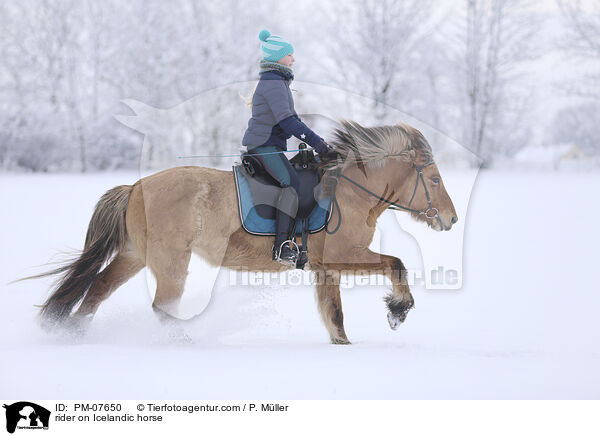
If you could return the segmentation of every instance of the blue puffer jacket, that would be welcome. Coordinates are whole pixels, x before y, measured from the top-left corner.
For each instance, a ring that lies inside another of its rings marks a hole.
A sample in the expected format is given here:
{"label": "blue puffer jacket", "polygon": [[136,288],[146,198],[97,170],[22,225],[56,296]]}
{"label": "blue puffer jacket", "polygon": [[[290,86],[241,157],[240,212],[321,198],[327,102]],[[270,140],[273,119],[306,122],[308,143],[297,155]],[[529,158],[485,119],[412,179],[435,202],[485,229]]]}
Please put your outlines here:
{"label": "blue puffer jacket", "polygon": [[286,142],[292,135],[307,143],[319,152],[324,152],[322,143],[323,139],[316,134],[301,121],[294,108],[294,104],[290,86],[290,82],[293,76],[277,70],[270,70],[261,74],[260,79],[252,99],[252,116],[248,123],[248,127],[243,137],[242,144],[250,149],[265,145],[273,145],[283,150],[287,150]]}

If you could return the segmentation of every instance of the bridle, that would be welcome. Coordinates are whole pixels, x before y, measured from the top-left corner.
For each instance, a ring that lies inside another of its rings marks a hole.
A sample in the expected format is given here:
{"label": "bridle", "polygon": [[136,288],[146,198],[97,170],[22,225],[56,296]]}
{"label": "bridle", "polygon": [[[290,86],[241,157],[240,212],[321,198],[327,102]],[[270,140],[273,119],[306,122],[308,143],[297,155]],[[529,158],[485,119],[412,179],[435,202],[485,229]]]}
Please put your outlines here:
{"label": "bridle", "polygon": [[[389,200],[373,192],[359,183],[341,173],[341,169],[338,168],[338,172],[333,176],[336,180],[336,186],[338,178],[343,178],[370,195],[376,198],[381,202],[389,204],[389,209],[396,210],[406,211],[415,213],[419,215],[423,215],[428,219],[439,219],[439,212],[437,208],[433,207],[430,195],[424,180],[423,173],[423,169],[428,166],[434,164],[434,160],[417,167],[413,162],[412,166],[417,172],[414,189],[408,205],[404,206]],[[420,180],[426,195],[428,206],[427,210],[420,210],[410,207],[415,197],[419,184]],[[328,224],[325,231],[330,234],[336,233],[342,222],[341,211],[336,196],[335,189],[332,200],[333,204],[332,213],[333,209],[337,207],[338,213],[338,223],[336,227],[333,231],[329,231]]]}
{"label": "bridle", "polygon": [[[426,218],[431,219],[438,217],[438,209],[432,206],[430,195],[425,183],[422,169],[434,163],[434,160],[424,165],[420,166],[411,165],[417,172],[417,176],[414,189],[410,200],[407,206],[404,206],[392,201],[388,200],[381,196],[379,196],[357,182],[342,174],[339,176],[347,180],[365,192],[390,205],[389,209],[407,211],[416,213],[420,215],[425,215]],[[415,195],[419,185],[420,180],[424,189],[429,207],[424,211],[416,209],[410,207],[415,197]],[[433,215],[428,214],[430,211],[434,211]]]}

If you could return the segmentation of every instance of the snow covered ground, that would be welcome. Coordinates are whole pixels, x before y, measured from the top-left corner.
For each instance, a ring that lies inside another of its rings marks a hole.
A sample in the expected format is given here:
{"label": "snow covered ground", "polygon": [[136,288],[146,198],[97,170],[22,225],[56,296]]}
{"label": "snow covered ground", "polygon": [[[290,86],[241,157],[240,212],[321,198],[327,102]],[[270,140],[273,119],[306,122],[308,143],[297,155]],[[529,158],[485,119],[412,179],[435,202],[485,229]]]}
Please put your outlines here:
{"label": "snow covered ground", "polygon": [[44,300],[51,278],[6,285],[8,281],[46,269],[33,267],[60,259],[55,252],[81,248],[93,206],[106,190],[118,184],[132,183],[139,177],[133,173],[83,175],[0,175],[2,250],[0,254],[0,398],[55,399],[228,399],[251,398],[265,399],[478,398],[600,398],[600,297],[598,254],[600,236],[595,223],[600,207],[596,201],[600,186],[598,173],[508,172],[488,171],[480,173],[471,198],[465,232],[463,289],[437,292],[413,287],[416,305],[399,331],[390,331],[382,298],[387,291],[386,286],[347,289],[342,294],[347,332],[353,346],[330,346],[325,328],[321,325],[311,287],[228,286],[229,272],[219,274],[219,288],[205,313],[184,326],[195,342],[190,345],[173,344],[151,310],[145,274],[141,273],[122,287],[101,307],[86,337],[78,340],[46,334],[35,324],[36,305]]}

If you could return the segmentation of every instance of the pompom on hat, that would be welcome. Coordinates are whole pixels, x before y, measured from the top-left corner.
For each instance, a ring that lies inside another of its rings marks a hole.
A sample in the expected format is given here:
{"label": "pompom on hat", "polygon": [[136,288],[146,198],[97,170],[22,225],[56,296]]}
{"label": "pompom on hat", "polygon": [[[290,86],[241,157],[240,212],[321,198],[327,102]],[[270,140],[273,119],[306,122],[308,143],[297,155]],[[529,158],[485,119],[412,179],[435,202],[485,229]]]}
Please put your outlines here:
{"label": "pompom on hat", "polygon": [[264,60],[275,62],[288,55],[294,52],[293,45],[279,36],[273,35],[267,30],[262,30],[259,34],[259,38],[262,42],[262,52]]}

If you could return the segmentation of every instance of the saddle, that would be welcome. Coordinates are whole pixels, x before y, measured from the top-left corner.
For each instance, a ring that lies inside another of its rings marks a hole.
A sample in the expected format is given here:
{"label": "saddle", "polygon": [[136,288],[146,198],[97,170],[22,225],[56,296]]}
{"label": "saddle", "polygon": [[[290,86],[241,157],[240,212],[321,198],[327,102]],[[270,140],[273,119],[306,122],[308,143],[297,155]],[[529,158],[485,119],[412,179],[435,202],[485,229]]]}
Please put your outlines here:
{"label": "saddle", "polygon": [[[318,171],[313,167],[317,162],[312,151],[306,150],[306,145],[300,147],[301,151],[289,161],[296,171],[300,182],[298,196],[298,208],[296,217],[298,221],[308,218],[317,205],[318,200],[315,196],[315,190],[320,182],[320,177]],[[278,183],[267,171],[259,160],[252,153],[244,152],[241,157],[243,166],[247,174],[259,183],[250,183],[250,187],[254,201],[257,213],[264,218],[269,219],[275,219],[275,212],[274,201],[270,201],[274,193],[280,190]]]}
{"label": "saddle", "polygon": [[[256,235],[275,235],[275,207],[281,188],[276,180],[269,174],[260,161],[250,152],[244,152],[241,156],[242,164],[234,167],[234,175],[238,197],[238,207],[243,228],[249,233]],[[301,151],[290,160],[299,178],[298,205],[293,234],[302,237],[302,243],[296,267],[302,270],[307,260],[308,245],[308,235],[323,230],[327,224],[330,214],[331,199],[327,197],[322,198],[321,194],[320,175],[315,166],[318,162],[312,151],[306,149],[306,144],[301,143],[299,147]]]}

